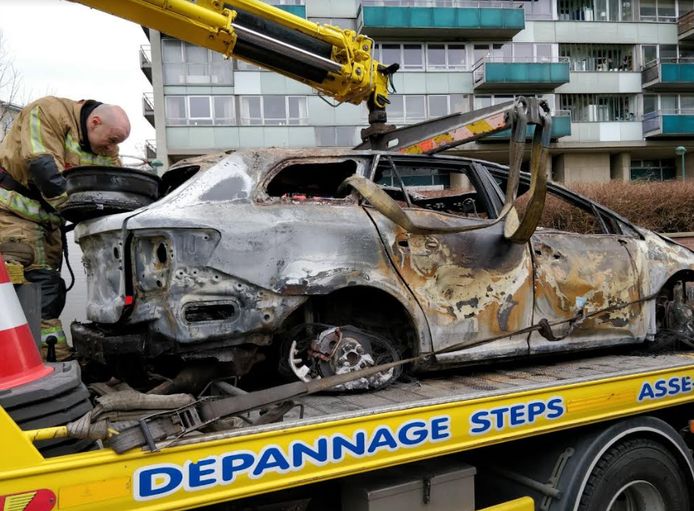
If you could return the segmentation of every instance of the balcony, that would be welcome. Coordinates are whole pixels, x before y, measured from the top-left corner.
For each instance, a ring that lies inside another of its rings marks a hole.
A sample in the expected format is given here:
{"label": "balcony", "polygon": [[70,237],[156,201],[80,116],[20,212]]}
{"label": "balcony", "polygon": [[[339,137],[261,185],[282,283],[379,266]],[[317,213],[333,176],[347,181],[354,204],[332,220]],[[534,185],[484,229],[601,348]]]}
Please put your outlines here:
{"label": "balcony", "polygon": [[519,59],[513,60],[503,57],[487,57],[477,62],[473,70],[473,86],[476,91],[502,91],[519,92],[530,91],[534,92],[549,91],[569,82],[569,60],[563,57],[558,61],[544,61],[540,62],[529,59],[525,62]]}
{"label": "balcony", "polygon": [[[561,110],[553,112],[552,118],[552,122],[550,134],[552,140],[571,135],[571,116],[569,111]],[[507,130],[482,138],[480,142],[506,141],[510,139],[511,134],[511,130]],[[531,139],[534,133],[535,127],[531,125],[527,127],[526,139]]]}
{"label": "balcony", "polygon": [[143,113],[144,117],[149,121],[152,126],[156,128],[155,120],[154,105],[153,92],[145,92],[142,99]]}
{"label": "balcony", "polygon": [[642,77],[642,85],[644,89],[651,91],[690,91],[694,86],[694,59],[688,58],[680,58],[682,59],[655,60],[647,64],[641,73]]}
{"label": "balcony", "polygon": [[157,156],[156,145],[156,141],[152,139],[145,140],[145,156],[147,160],[154,160]]}
{"label": "balcony", "polygon": [[694,110],[675,111],[669,110],[662,110],[648,113],[643,116],[642,127],[644,137],[650,139],[657,138],[680,137],[694,137]]}
{"label": "balcony", "polygon": [[425,37],[428,41],[467,38],[508,40],[525,28],[525,9],[515,6],[511,0],[490,1],[447,0],[362,0],[357,13],[357,29],[370,37],[385,38],[400,37],[408,39]]}
{"label": "balcony", "polygon": [[141,45],[139,52],[140,66],[141,70],[151,84],[152,82],[152,68],[151,49],[151,45]]}
{"label": "balcony", "polygon": [[678,17],[678,37],[679,41],[694,41],[694,9]]}

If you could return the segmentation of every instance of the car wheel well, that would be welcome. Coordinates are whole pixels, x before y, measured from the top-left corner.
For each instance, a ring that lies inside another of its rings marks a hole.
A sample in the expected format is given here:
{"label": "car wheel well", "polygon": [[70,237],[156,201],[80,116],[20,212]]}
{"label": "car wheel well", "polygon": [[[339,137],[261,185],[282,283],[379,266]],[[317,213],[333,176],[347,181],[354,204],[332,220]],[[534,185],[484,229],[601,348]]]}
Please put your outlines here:
{"label": "car wheel well", "polygon": [[661,288],[659,294],[662,295],[667,295],[671,300],[673,297],[673,292],[676,285],[680,282],[694,282],[694,271],[690,270],[681,270],[670,277],[667,281]]}
{"label": "car wheel well", "polygon": [[383,336],[393,341],[402,356],[411,356],[417,353],[418,347],[417,331],[412,317],[402,303],[392,295],[380,289],[363,286],[355,286],[339,289],[328,294],[311,296],[301,307],[292,313],[283,326],[283,331],[301,323],[322,323],[334,325],[350,324]]}
{"label": "car wheel well", "polygon": [[676,273],[661,287],[656,300],[656,319],[657,335],[660,344],[679,340],[691,345],[694,341],[694,286],[690,285],[694,282],[694,270],[683,270]]}

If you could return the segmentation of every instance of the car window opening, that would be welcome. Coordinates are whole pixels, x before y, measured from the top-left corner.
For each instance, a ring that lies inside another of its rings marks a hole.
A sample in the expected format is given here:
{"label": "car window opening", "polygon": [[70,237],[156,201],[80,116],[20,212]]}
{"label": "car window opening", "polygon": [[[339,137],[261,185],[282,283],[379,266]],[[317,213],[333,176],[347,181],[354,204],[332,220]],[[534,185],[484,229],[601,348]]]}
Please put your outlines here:
{"label": "car window opening", "polygon": [[271,197],[278,197],[296,200],[325,199],[346,198],[352,190],[348,187],[342,190],[338,190],[342,181],[356,173],[357,164],[353,159],[338,162],[316,163],[304,163],[292,164],[282,169],[267,186],[267,194]]}
{"label": "car window opening", "polygon": [[[382,161],[376,173],[376,181],[384,191],[404,207],[411,207],[431,210],[460,216],[478,218],[489,218],[488,207],[482,196],[478,192],[469,176],[470,168],[466,166],[455,168],[444,166],[435,166],[422,162],[419,166],[409,163]],[[407,196],[402,192],[404,186]]]}
{"label": "car window opening", "polygon": [[180,186],[196,174],[200,169],[200,165],[188,165],[169,170],[168,172],[163,175],[160,189],[162,197],[167,195]]}
{"label": "car window opening", "polygon": [[[604,213],[596,214],[596,210],[592,207],[588,208],[577,202],[572,202],[569,198],[558,195],[550,189],[547,194],[541,220],[537,227],[539,228],[559,230],[579,234],[620,234],[620,227],[615,219]],[[518,192],[519,198],[514,202],[520,216],[524,214],[528,200],[528,183],[520,182]],[[506,179],[497,179],[503,190],[506,185]]]}

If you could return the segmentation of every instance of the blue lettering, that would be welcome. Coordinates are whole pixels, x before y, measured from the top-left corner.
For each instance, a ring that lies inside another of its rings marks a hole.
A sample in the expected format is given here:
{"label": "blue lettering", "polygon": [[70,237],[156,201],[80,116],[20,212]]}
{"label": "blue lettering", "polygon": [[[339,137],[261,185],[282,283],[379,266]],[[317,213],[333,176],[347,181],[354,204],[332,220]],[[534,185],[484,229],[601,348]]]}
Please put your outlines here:
{"label": "blue lettering", "polygon": [[253,453],[237,452],[238,453],[229,454],[224,456],[221,461],[222,471],[222,482],[229,483],[233,481],[237,473],[243,472],[250,468],[255,460]]}
{"label": "blue lettering", "polygon": [[562,416],[565,412],[564,404],[562,398],[557,397],[550,399],[547,403],[547,408],[548,412],[546,415],[546,419],[555,419]]}
{"label": "blue lettering", "polygon": [[290,465],[282,451],[277,446],[270,446],[262,452],[255,466],[252,471],[252,477],[260,477],[264,472],[275,471],[285,471],[289,469]]}
{"label": "blue lettering", "polygon": [[565,414],[565,406],[561,397],[555,397],[545,401],[533,401],[526,403],[519,403],[508,406],[499,407],[485,410],[479,410],[473,413],[470,417],[470,434],[480,434],[489,432],[492,429],[503,430],[509,427],[516,427],[528,424],[534,423],[538,418],[543,417],[549,420],[557,418]]}
{"label": "blue lettering", "polygon": [[366,444],[366,437],[365,432],[359,431],[354,434],[355,437],[353,443],[347,438],[340,436],[335,436],[333,439],[333,460],[340,460],[345,456],[342,449],[350,451],[355,456],[360,457],[364,455],[366,451],[365,442]]}
{"label": "blue lettering", "polygon": [[501,407],[491,410],[488,412],[496,417],[496,429],[503,429],[504,425],[504,414],[510,409],[507,407]]}
{"label": "blue lettering", "polygon": [[661,379],[651,383],[647,382],[643,382],[637,398],[638,402],[647,399],[658,399],[685,393],[690,393],[694,391],[694,383],[690,376],[677,376],[666,379]]}
{"label": "blue lettering", "polygon": [[519,404],[521,405],[515,405],[510,407],[510,425],[513,427],[521,425],[526,422],[525,417],[525,405]]}
{"label": "blue lettering", "polygon": [[471,415],[470,421],[473,426],[470,431],[473,434],[479,434],[487,432],[491,427],[491,423],[487,417],[489,415],[487,411],[482,410],[475,413]]}
{"label": "blue lettering", "polygon": [[426,440],[427,434],[426,423],[423,421],[412,421],[403,425],[398,432],[398,439],[401,444],[407,446],[413,446],[421,443]]}
{"label": "blue lettering", "polygon": [[[194,463],[187,463],[187,467],[183,467],[188,471],[188,478],[187,487],[192,490],[216,484],[216,480],[215,476],[216,470],[214,466],[216,463],[216,458],[207,458]],[[205,476],[212,476],[211,478]],[[211,468],[210,465],[214,465]]]}
{"label": "blue lettering", "polygon": [[679,378],[675,377],[672,377],[668,382],[669,389],[668,394],[671,395],[675,395],[681,392],[680,382]]}
{"label": "blue lettering", "polygon": [[648,382],[644,382],[638,397],[638,401],[641,401],[645,399],[655,399],[655,395],[651,386]]}
{"label": "blue lettering", "polygon": [[321,438],[316,442],[317,448],[307,445],[302,442],[294,442],[291,446],[291,454],[293,468],[300,468],[304,463],[304,458],[311,458],[315,464],[320,465],[327,463],[328,459],[328,443],[326,438]]}
{"label": "blue lettering", "polygon": [[379,427],[376,431],[368,448],[368,453],[372,454],[377,450],[382,447],[386,447],[392,450],[396,449],[398,445],[393,436],[392,433],[388,427]]}
{"label": "blue lettering", "polygon": [[176,491],[183,481],[183,473],[179,467],[172,465],[158,465],[160,466],[149,467],[138,470],[135,474],[134,479],[136,487],[135,490],[135,496],[137,500],[144,500],[166,496]]}
{"label": "blue lettering", "polygon": [[450,433],[449,428],[450,424],[449,417],[439,417],[431,420],[431,441],[438,441],[447,439],[450,437]]}
{"label": "blue lettering", "polygon": [[532,423],[535,421],[536,417],[540,416],[545,412],[546,408],[545,403],[541,401],[536,401],[528,404],[528,422]]}
{"label": "blue lettering", "polygon": [[667,395],[667,390],[666,381],[664,380],[659,380],[657,381],[656,381],[654,386],[655,390],[655,398],[659,398],[663,397]]}

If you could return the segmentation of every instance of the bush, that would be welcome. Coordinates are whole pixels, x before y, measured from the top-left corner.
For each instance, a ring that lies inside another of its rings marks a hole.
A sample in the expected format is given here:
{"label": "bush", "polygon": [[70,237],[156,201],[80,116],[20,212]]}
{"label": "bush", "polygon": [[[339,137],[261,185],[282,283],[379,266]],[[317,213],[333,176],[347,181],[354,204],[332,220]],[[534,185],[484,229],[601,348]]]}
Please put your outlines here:
{"label": "bush", "polygon": [[[580,183],[568,185],[570,189],[614,211],[635,224],[657,232],[667,233],[680,232],[694,232],[694,182],[669,181],[663,182],[641,182],[629,183],[612,181],[603,183]],[[549,199],[546,203],[541,225],[576,232],[596,232],[597,227],[590,215],[584,214],[556,199]]]}

